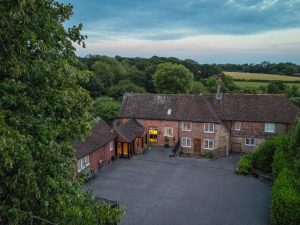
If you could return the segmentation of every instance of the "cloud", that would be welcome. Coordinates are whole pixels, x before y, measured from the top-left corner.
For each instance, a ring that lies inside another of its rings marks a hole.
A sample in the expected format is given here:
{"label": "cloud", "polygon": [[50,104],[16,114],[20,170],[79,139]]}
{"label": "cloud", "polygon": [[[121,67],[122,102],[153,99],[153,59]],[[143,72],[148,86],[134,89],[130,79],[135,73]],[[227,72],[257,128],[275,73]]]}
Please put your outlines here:
{"label": "cloud", "polygon": [[[241,35],[246,35],[269,31],[296,28],[300,27],[300,0],[217,0],[149,0],[145,1],[135,0],[112,0],[108,1],[102,0],[91,0],[87,1],[77,0],[70,1],[74,6],[74,17],[67,25],[75,24],[81,22],[84,24],[84,30],[88,35],[91,41],[95,42],[101,39],[111,40],[110,39],[130,38],[148,40],[174,40],[192,36],[213,34],[222,35],[226,34]],[[63,0],[64,3],[69,1]]]}
{"label": "cloud", "polygon": [[265,60],[276,61],[289,61],[299,63],[300,53],[300,41],[298,37],[300,36],[300,28],[298,29],[293,29],[273,31],[258,34],[240,35],[200,35],[173,40],[143,40],[131,38],[124,38],[117,40],[100,40],[97,42],[87,42],[87,49],[78,48],[78,54],[82,56],[89,54],[119,55],[133,57],[137,56],[144,57],[150,57],[154,55],[165,56],[175,56],[181,58],[191,58],[203,63],[219,63],[236,62],[240,63],[253,62],[260,62]]}

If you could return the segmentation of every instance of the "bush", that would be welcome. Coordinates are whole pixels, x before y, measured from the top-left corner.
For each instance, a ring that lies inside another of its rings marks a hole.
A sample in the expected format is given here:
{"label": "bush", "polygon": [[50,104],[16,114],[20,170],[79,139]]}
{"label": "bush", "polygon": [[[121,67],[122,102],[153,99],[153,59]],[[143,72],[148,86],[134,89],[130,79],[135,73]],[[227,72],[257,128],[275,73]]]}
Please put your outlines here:
{"label": "bush", "polygon": [[279,150],[275,152],[274,156],[274,160],[272,164],[272,172],[275,178],[276,178],[283,169],[289,167],[290,165],[288,164],[290,164],[288,155],[286,151],[281,151]]}
{"label": "bush", "polygon": [[238,162],[237,173],[240,174],[248,174],[252,171],[253,167],[253,153],[248,153],[241,157],[240,161]]}
{"label": "bush", "polygon": [[271,220],[273,225],[296,225],[300,224],[300,194],[296,187],[294,182],[296,178],[296,176],[293,170],[286,168],[284,168],[280,173],[275,181],[272,191],[271,214]]}
{"label": "bush", "polygon": [[272,167],[273,157],[276,150],[278,149],[284,148],[284,146],[287,146],[286,137],[287,136],[277,136],[273,138],[266,141],[257,148],[253,153],[254,162],[253,164],[253,168],[256,169],[263,171],[267,173],[271,173],[272,171]]}

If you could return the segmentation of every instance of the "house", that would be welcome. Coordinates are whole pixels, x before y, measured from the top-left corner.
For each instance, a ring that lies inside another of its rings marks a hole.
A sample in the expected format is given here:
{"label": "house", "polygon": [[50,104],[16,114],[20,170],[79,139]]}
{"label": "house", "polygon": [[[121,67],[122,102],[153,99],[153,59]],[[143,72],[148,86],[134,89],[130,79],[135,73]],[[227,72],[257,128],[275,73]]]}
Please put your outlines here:
{"label": "house", "polygon": [[138,122],[134,119],[129,119],[114,129],[115,132],[117,136],[116,141],[116,154],[118,157],[127,158],[131,158],[134,154],[138,154],[142,153],[147,146],[147,138],[146,133],[147,135],[146,129]]}
{"label": "house", "polygon": [[216,94],[201,94],[197,95],[175,94],[142,94],[126,93],[123,98],[122,108],[120,114],[120,123],[124,124],[133,119],[146,129],[148,144],[163,145],[167,139],[170,146],[174,146],[179,142],[183,153],[190,154],[205,154],[207,153],[221,156],[228,155],[230,151],[246,152],[251,151],[266,139],[276,134],[284,134],[289,131],[294,120],[300,113],[299,109],[289,101],[285,95],[253,94],[223,94],[219,92]]}
{"label": "house", "polygon": [[111,161],[111,157],[115,155],[115,141],[117,136],[109,125],[103,121],[100,121],[93,126],[90,136],[83,141],[76,142],[74,146],[76,150],[77,169],[79,171],[77,172],[86,171],[96,172],[100,165]]}

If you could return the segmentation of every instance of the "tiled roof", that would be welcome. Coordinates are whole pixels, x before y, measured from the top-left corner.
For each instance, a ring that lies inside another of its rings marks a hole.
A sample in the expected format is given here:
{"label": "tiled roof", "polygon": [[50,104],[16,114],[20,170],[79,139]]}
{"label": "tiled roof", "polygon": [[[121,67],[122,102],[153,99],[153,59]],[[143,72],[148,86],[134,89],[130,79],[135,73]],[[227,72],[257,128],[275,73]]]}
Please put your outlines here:
{"label": "tiled roof", "polygon": [[246,94],[223,94],[220,100],[215,98],[215,94],[186,95],[182,94],[171,95],[151,94],[138,94],[126,93],[123,98],[123,102],[120,114],[121,118],[153,119],[164,120],[190,121],[201,122],[208,122],[219,123],[223,120],[267,122],[292,123],[296,116],[300,114],[300,110],[296,106],[291,103],[285,95],[278,95]]}
{"label": "tiled roof", "polygon": [[145,128],[139,123],[134,119],[130,119],[125,123],[115,128],[116,132],[123,136],[128,142],[132,142],[136,137],[142,137],[145,133]]}
{"label": "tiled roof", "polygon": [[300,110],[293,104],[288,100],[287,96],[280,94],[223,94],[221,100],[217,100],[214,94],[202,94],[208,101],[221,120],[263,122],[291,123],[293,122],[297,115],[300,115]]}
{"label": "tiled roof", "polygon": [[102,121],[93,126],[91,133],[89,137],[87,137],[85,141],[76,142],[74,146],[76,150],[76,159],[79,159],[87,155],[100,148],[109,142],[115,139],[116,137],[115,133],[113,132],[111,127],[106,123]]}
{"label": "tiled roof", "polygon": [[164,120],[174,120],[185,121],[185,120],[201,122],[208,122],[221,123],[217,116],[213,111],[207,101],[200,95],[184,95],[142,94],[136,94],[128,93],[124,95],[122,107],[120,113],[120,117],[131,118],[155,119]]}

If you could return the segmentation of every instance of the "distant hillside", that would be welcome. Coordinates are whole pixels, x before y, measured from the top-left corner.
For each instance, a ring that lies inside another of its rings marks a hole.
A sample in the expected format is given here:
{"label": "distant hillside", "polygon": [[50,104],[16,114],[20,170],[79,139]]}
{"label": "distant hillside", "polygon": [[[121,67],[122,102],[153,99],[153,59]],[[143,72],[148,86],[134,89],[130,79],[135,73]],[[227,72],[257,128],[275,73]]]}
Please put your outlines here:
{"label": "distant hillside", "polygon": [[273,74],[258,73],[254,73],[236,72],[224,72],[224,74],[229,76],[233,78],[235,80],[245,80],[249,81],[253,80],[258,81],[265,81],[278,80],[286,82],[292,82],[299,81],[300,83],[300,75],[299,77],[293,76],[289,76]]}

